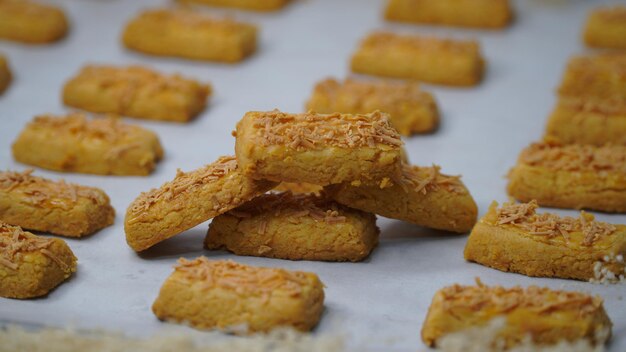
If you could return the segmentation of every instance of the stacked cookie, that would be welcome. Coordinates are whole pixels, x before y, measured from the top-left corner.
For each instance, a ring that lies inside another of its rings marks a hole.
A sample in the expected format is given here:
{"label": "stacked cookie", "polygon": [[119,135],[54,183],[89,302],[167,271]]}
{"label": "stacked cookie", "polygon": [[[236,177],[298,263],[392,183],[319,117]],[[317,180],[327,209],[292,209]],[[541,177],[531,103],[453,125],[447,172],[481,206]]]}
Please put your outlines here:
{"label": "stacked cookie", "polygon": [[[192,172],[179,172],[174,180],[139,196],[128,208],[125,221],[126,240],[132,249],[141,251],[212,218],[204,243],[207,249],[226,249],[236,254],[296,260],[359,261],[365,259],[378,243],[379,231],[374,213],[424,226],[461,233],[472,229],[477,213],[476,204],[459,178],[440,174],[438,166],[426,167],[411,166],[403,162],[402,142],[397,131],[391,126],[387,115],[379,112],[368,114],[321,114],[311,113],[291,114],[278,111],[265,112],[249,112],[237,123],[235,148],[236,156],[222,157],[215,162]],[[154,308],[156,315],[163,319],[190,320],[198,327],[221,326],[225,322],[185,316],[187,302],[171,301],[168,306],[162,302],[170,289],[165,284]],[[196,264],[211,272],[216,263],[199,258]],[[316,193],[292,193],[292,186],[302,190],[304,184]],[[289,191],[266,193],[279,185]],[[311,328],[314,324],[287,324]],[[197,291],[189,296],[208,294],[205,291]],[[248,319],[240,318],[241,322],[252,323]],[[203,276],[199,281],[210,280]]]}

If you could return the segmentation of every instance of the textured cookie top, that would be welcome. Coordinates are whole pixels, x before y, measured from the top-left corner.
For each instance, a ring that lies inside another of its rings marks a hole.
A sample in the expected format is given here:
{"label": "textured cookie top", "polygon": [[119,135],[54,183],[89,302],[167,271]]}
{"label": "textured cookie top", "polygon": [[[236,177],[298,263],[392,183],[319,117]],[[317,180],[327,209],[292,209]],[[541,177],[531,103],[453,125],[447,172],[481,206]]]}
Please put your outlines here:
{"label": "textured cookie top", "polygon": [[117,87],[125,89],[127,91],[125,95],[129,99],[133,97],[135,92],[140,89],[147,89],[155,92],[168,90],[183,91],[190,91],[195,94],[196,90],[204,94],[210,93],[210,86],[201,84],[194,80],[185,78],[177,74],[171,75],[166,75],[141,66],[116,67],[112,66],[88,65],[81,70],[78,76],[73,79],[73,81],[97,82],[102,88],[113,87]]}
{"label": "textured cookie top", "polygon": [[[249,217],[267,214],[274,216],[289,217],[291,221],[298,221],[299,218],[310,217],[317,221],[323,221],[329,224],[343,223],[347,220],[345,216],[347,212],[354,213],[355,211],[338,204],[322,195],[308,194],[294,194],[290,192],[284,192],[280,193],[270,193],[260,196],[229,212],[229,215],[244,219]],[[260,229],[262,234],[264,229]]]}
{"label": "textured cookie top", "polygon": [[523,309],[533,311],[539,314],[550,314],[556,311],[569,311],[581,314],[583,316],[593,314],[602,306],[602,299],[578,292],[555,290],[534,286],[524,288],[518,287],[506,288],[499,286],[485,286],[477,279],[478,286],[462,286],[457,284],[444,288],[439,291],[440,296],[443,300],[443,310],[448,311],[463,310],[488,312],[492,315],[505,314],[516,309]]}
{"label": "textured cookie top", "polygon": [[537,214],[536,211],[539,205],[534,200],[528,203],[504,203],[500,209],[495,201],[490,207],[489,212],[484,219],[498,226],[513,226],[522,230],[531,235],[542,236],[548,238],[555,238],[560,237],[566,242],[570,242],[573,238],[574,234],[581,235],[580,245],[585,246],[591,246],[605,238],[614,234],[617,232],[617,227],[608,223],[596,221],[593,215],[582,211],[579,218],[567,217],[563,217],[549,213]]}
{"label": "textured cookie top", "polygon": [[224,18],[220,19],[205,15],[203,13],[185,9],[151,9],[143,12],[136,18],[132,21],[146,21],[156,23],[160,23],[165,26],[187,27],[194,30],[210,30],[217,35],[222,34],[226,35],[231,34],[238,34],[244,31],[251,31],[256,32],[256,27],[253,25],[236,21],[230,18]]}
{"label": "textured cookie top", "polygon": [[41,16],[48,16],[46,15],[61,13],[61,12],[57,7],[37,2],[30,1],[26,0],[0,0],[0,11],[13,14],[14,15]]}
{"label": "textured cookie top", "polygon": [[[566,96],[559,99],[558,103],[560,107],[577,112],[599,114],[603,115],[608,118],[626,115],[626,97],[622,97],[618,95],[611,95],[613,96],[594,97],[596,98],[586,97]],[[571,111],[566,113],[571,114]]]}
{"label": "textured cookie top", "polygon": [[581,171],[604,172],[616,172],[626,174],[626,146],[608,145],[600,147],[589,145],[580,145],[576,144],[566,145],[560,145],[556,143],[542,142],[532,144],[523,150],[519,158],[519,162],[528,165],[542,167],[557,171]]}
{"label": "textured cookie top", "polygon": [[591,14],[592,16],[596,16],[604,21],[612,22],[616,22],[618,24],[626,25],[626,6],[616,5],[615,6],[601,7],[594,10]]}
{"label": "textured cookie top", "polygon": [[[412,191],[423,194],[441,189],[456,193],[467,193],[467,190],[460,180],[460,176],[453,176],[445,175],[440,173],[440,166],[434,165],[430,167],[410,166],[412,165],[402,164],[402,177],[394,177],[394,183],[396,183],[406,191]],[[385,189],[385,183],[380,186]]]}
{"label": "textured cookie top", "polygon": [[12,226],[0,221],[0,264],[13,270],[17,270],[19,266],[18,263],[23,253],[34,252],[40,252],[59,264],[60,268],[65,268],[67,265],[51,252],[49,248],[55,241],[55,239],[50,239],[37,236],[29,232],[25,232],[19,226]]}
{"label": "textured cookie top", "polygon": [[342,148],[373,147],[380,145],[386,145],[399,149],[403,144],[397,131],[390,125],[387,114],[378,111],[370,114],[317,114],[312,112],[297,114],[289,114],[275,110],[268,112],[248,112],[243,119],[250,118],[252,125],[253,143],[259,143],[264,146],[275,145],[284,145],[297,150],[315,150],[330,146]]}
{"label": "textured cookie top", "polygon": [[[85,140],[93,139],[106,141],[110,143],[115,143],[134,140],[135,136],[146,134],[153,134],[153,133],[141,127],[123,123],[120,119],[111,117],[88,119],[85,114],[79,113],[71,113],[65,116],[41,115],[34,118],[27,126],[28,129],[41,129],[54,132],[55,137],[62,138],[68,136],[76,139]],[[117,150],[110,150],[111,155],[121,153]],[[126,145],[121,148],[131,148],[131,145]]]}
{"label": "textured cookie top", "polygon": [[592,96],[603,99],[611,98],[621,100],[626,99],[626,54],[615,52],[603,54],[573,57],[568,63],[564,78],[558,90],[559,94],[563,96],[581,96],[588,97]]}
{"label": "textured cookie top", "polygon": [[22,172],[18,172],[10,171],[0,172],[0,192],[20,192],[25,196],[23,200],[35,205],[58,206],[64,206],[68,201],[73,204],[77,202],[79,198],[87,198],[97,204],[104,204],[109,202],[108,196],[102,191],[96,188],[89,187],[66,183],[64,180],[54,181],[39,177],[32,176],[33,169],[29,169]]}
{"label": "textured cookie top", "polygon": [[213,261],[202,256],[190,261],[181,257],[175,267],[175,273],[172,277],[178,277],[187,282],[197,283],[205,290],[219,288],[231,290],[240,294],[270,296],[277,290],[284,292],[289,295],[294,297],[301,294],[304,286],[309,285],[311,277],[317,278],[315,274],[297,271],[289,271],[282,269],[255,267],[241,264],[228,260]]}
{"label": "textured cookie top", "polygon": [[374,32],[367,36],[361,43],[361,49],[370,50],[382,51],[403,49],[404,50],[418,51],[426,53],[431,52],[446,52],[450,54],[464,54],[479,55],[479,44],[475,41],[465,41],[413,35],[403,35],[387,32]]}
{"label": "textured cookie top", "polygon": [[178,169],[175,179],[165,183],[159,188],[152,189],[148,192],[142,192],[138,198],[131,204],[130,211],[133,213],[139,213],[148,209],[153,205],[161,201],[170,201],[188,192],[192,192],[196,188],[216,181],[226,176],[238,168],[237,162],[234,156],[221,156],[218,160],[211,164],[206,165],[196,170],[186,173]]}
{"label": "textured cookie top", "polygon": [[318,83],[315,88],[315,92],[328,97],[333,101],[341,98],[346,100],[341,103],[352,105],[357,109],[369,100],[374,99],[387,106],[393,107],[397,104],[409,101],[414,102],[429,103],[433,101],[432,96],[428,93],[421,90],[419,84],[410,82],[402,83],[398,83],[385,81],[381,82],[369,82],[350,79],[340,82],[333,78],[329,78]]}

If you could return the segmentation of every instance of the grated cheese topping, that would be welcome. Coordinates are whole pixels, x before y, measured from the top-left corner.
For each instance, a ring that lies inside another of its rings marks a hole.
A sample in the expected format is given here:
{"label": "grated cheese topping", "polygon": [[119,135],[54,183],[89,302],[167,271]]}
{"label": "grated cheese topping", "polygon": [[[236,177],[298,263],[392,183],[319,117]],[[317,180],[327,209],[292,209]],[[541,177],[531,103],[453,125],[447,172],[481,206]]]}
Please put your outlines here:
{"label": "grated cheese topping", "polygon": [[431,104],[433,101],[432,95],[421,90],[419,84],[411,82],[401,83],[397,83],[388,81],[378,82],[371,82],[355,80],[349,78],[342,82],[329,78],[318,83],[315,88],[315,92],[322,95],[330,100],[330,105],[335,106],[341,104],[345,104],[350,107],[354,111],[364,111],[369,103],[375,101],[379,103],[381,110],[389,111],[397,109],[399,105],[409,101],[425,105]]}
{"label": "grated cheese topping", "polygon": [[510,312],[516,309],[525,309],[533,311],[539,314],[550,314],[556,311],[572,311],[577,312],[582,316],[593,314],[601,306],[603,301],[600,297],[595,297],[579,292],[555,290],[544,287],[530,286],[526,288],[518,287],[506,288],[499,286],[485,286],[477,279],[477,286],[462,286],[457,284],[443,288],[440,292],[443,298],[443,308],[447,311],[453,311],[459,309],[464,309],[475,311],[487,310],[496,314],[502,314]]}
{"label": "grated cheese topping", "polygon": [[[346,219],[345,213],[347,208],[329,199],[325,195],[309,194],[296,194],[289,191],[280,193],[268,193],[258,197],[233,210],[229,211],[227,214],[243,219],[265,214],[269,214],[278,217],[287,217],[293,222],[306,217],[312,218],[316,221],[321,221],[331,224],[337,224],[344,223]],[[264,234],[266,223],[262,222],[258,233]]]}
{"label": "grated cheese topping", "polygon": [[190,27],[195,30],[205,30],[216,31],[220,34],[229,35],[236,35],[242,32],[249,31],[256,32],[256,26],[241,22],[236,21],[231,18],[217,18],[203,14],[202,12],[196,12],[189,9],[180,8],[178,9],[152,9],[144,11],[135,21],[161,22],[164,27],[174,26],[177,27]]}
{"label": "grated cheese topping", "polygon": [[401,49],[422,52],[447,52],[451,54],[473,54],[477,55],[479,52],[479,44],[475,41],[465,41],[414,35],[403,35],[387,32],[374,32],[366,37],[361,44],[361,50],[388,51],[390,47],[396,50]]}
{"label": "grated cheese topping", "polygon": [[367,147],[375,147],[379,144],[388,145],[394,147],[399,147],[403,145],[399,134],[389,123],[388,115],[379,111],[369,114],[318,114],[311,112],[299,114],[288,114],[276,110],[269,112],[255,113],[253,123],[255,136],[264,145],[285,145],[296,150],[319,149],[328,146],[344,148]]}
{"label": "grated cheese topping", "polygon": [[607,145],[600,147],[589,145],[581,145],[577,144],[565,145],[559,145],[558,143],[543,142],[539,143],[534,143],[522,151],[519,159],[521,163],[533,166],[538,166],[560,171],[582,171],[605,172],[615,172],[626,173],[626,146],[611,145]]}
{"label": "grated cheese topping", "polygon": [[108,116],[104,118],[88,119],[85,114],[73,112],[65,116],[41,115],[37,116],[29,123],[27,128],[34,129],[54,130],[56,138],[60,134],[67,134],[80,139],[98,139],[113,143],[121,141],[125,139],[132,139],[135,134],[148,132],[141,127],[125,124],[119,118]]}
{"label": "grated cheese topping", "polygon": [[18,172],[10,171],[0,172],[0,192],[21,192],[24,196],[22,199],[32,205],[42,206],[43,204],[64,207],[68,205],[67,200],[75,204],[81,198],[85,198],[90,200],[97,204],[104,204],[109,202],[108,197],[100,189],[67,183],[64,180],[54,181],[46,179],[40,177],[32,176],[33,170],[29,169],[22,172]]}
{"label": "grated cheese topping", "polygon": [[579,218],[563,217],[549,213],[537,214],[536,210],[538,206],[537,202],[534,200],[528,203],[506,203],[496,210],[496,225],[510,225],[519,228],[532,235],[543,236],[550,238],[562,236],[565,241],[569,243],[572,233],[582,233],[583,237],[581,244],[584,246],[591,246],[603,237],[609,236],[616,232],[617,228],[611,224],[603,222],[595,221],[593,215],[585,212],[581,211]]}
{"label": "grated cheese topping", "polygon": [[164,184],[159,188],[153,189],[148,192],[142,192],[131,206],[132,213],[139,213],[147,210],[153,205],[161,201],[170,201],[176,198],[180,195],[191,191],[206,184],[214,182],[224,177],[238,168],[237,162],[234,156],[222,156],[215,162],[193,171],[186,173],[178,169],[175,179]]}
{"label": "grated cheese topping", "polygon": [[48,249],[56,240],[37,236],[29,232],[25,232],[19,226],[12,226],[0,221],[0,264],[12,270],[18,270],[21,259],[24,253],[35,252],[40,252],[58,264],[61,268],[66,269],[67,265],[56,256]]}
{"label": "grated cheese topping", "polygon": [[104,89],[109,88],[119,89],[124,91],[119,102],[120,108],[123,111],[130,107],[135,97],[141,92],[142,96],[149,96],[154,95],[160,92],[175,92],[181,94],[187,94],[192,96],[209,94],[212,91],[210,86],[202,84],[190,79],[186,79],[177,74],[173,75],[165,75],[141,66],[118,67],[108,66],[90,65],[85,67],[80,71],[79,75],[72,80],[74,82],[85,82],[85,84],[92,84],[95,82],[99,87]]}
{"label": "grated cheese topping", "polygon": [[412,190],[425,195],[429,192],[433,192],[438,190],[443,189],[456,193],[466,193],[467,191],[460,179],[461,176],[453,176],[445,175],[440,173],[440,166],[436,165],[430,167],[410,166],[412,165],[402,164],[402,177],[394,177],[394,182],[398,184],[406,191]]}
{"label": "grated cheese topping", "polygon": [[292,296],[299,296],[302,292],[302,287],[309,284],[308,273],[297,271],[293,272],[282,269],[255,267],[237,263],[230,260],[214,261],[202,256],[193,260],[179,259],[174,271],[187,281],[197,282],[204,289],[224,288],[233,290],[241,294],[258,294],[267,297],[277,290],[281,290]]}
{"label": "grated cheese topping", "polygon": [[620,53],[608,53],[598,55],[578,56],[571,59],[568,64],[565,75],[558,92],[561,97],[581,97],[588,98],[592,97],[601,100],[606,100],[625,101],[623,83],[626,79],[626,54]]}

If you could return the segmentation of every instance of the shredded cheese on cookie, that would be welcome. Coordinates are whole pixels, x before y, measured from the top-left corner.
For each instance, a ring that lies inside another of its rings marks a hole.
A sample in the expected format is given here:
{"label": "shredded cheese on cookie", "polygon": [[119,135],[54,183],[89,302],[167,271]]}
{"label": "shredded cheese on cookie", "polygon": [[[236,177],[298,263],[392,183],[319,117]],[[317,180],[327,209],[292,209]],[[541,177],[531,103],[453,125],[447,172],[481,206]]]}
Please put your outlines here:
{"label": "shredded cheese on cookie", "polygon": [[611,224],[603,222],[595,221],[593,215],[582,211],[579,218],[563,217],[549,213],[537,214],[536,210],[538,206],[537,202],[534,200],[528,203],[506,203],[496,210],[496,225],[510,225],[519,228],[532,235],[544,236],[551,238],[558,236],[562,236],[566,242],[569,241],[572,233],[582,233],[583,237],[581,244],[584,246],[591,246],[596,242],[603,237],[611,235],[616,232],[617,228]]}
{"label": "shredded cheese on cookie", "polygon": [[63,180],[55,181],[45,179],[40,177],[32,176],[33,170],[29,169],[22,172],[18,172],[10,171],[0,172],[0,193],[14,193],[19,192],[25,196],[21,200],[40,207],[45,202],[49,205],[62,207],[69,205],[67,202],[74,204],[81,198],[85,198],[90,200],[97,204],[104,204],[108,202],[107,196],[101,191],[95,188],[83,186],[67,183]]}
{"label": "shredded cheese on cookie", "polygon": [[519,287],[506,288],[499,286],[486,286],[478,281],[478,286],[462,286],[457,284],[444,288],[440,291],[443,298],[443,306],[446,311],[452,311],[460,309],[465,309],[476,311],[487,309],[495,314],[505,314],[516,309],[527,309],[540,314],[549,314],[555,311],[569,310],[579,312],[582,316],[594,313],[602,305],[602,299],[578,292],[563,291],[533,286],[525,288]]}
{"label": "shredded cheese on cookie", "polygon": [[579,171],[602,172],[613,172],[626,173],[626,146],[608,145],[600,147],[589,145],[560,145],[556,143],[543,142],[541,143],[533,143],[522,152],[520,156],[520,162],[532,166],[544,167],[556,171]]}
{"label": "shredded cheese on cookie", "polygon": [[0,222],[0,264],[13,270],[18,270],[21,259],[24,253],[35,252],[40,252],[52,260],[65,270],[67,265],[49,250],[50,247],[56,240],[37,236],[29,232],[25,232],[19,227]]}
{"label": "shredded cheese on cookie", "polygon": [[173,180],[166,183],[159,188],[146,192],[141,193],[131,206],[132,213],[139,213],[149,209],[153,205],[163,200],[170,201],[176,198],[180,195],[191,191],[208,183],[214,182],[234,171],[238,168],[237,162],[234,156],[223,156],[213,163],[188,173],[183,172],[179,169],[176,176]]}
{"label": "shredded cheese on cookie", "polygon": [[307,272],[292,272],[282,269],[255,267],[240,264],[230,260],[214,261],[202,256],[193,260],[179,259],[175,270],[185,282],[198,282],[203,289],[225,288],[233,290],[239,293],[258,294],[263,296],[270,295],[276,290],[286,291],[290,296],[299,296],[302,292],[302,287],[309,282]]}
{"label": "shredded cheese on cookie", "polygon": [[263,145],[285,145],[296,150],[314,150],[330,146],[342,148],[369,147],[375,147],[379,144],[387,145],[400,148],[403,144],[397,131],[390,125],[387,114],[376,112],[369,114],[358,114],[352,115],[335,113],[331,114],[318,114],[310,112],[301,114],[288,114],[275,110],[270,112],[257,113],[253,121],[256,136],[258,141]]}

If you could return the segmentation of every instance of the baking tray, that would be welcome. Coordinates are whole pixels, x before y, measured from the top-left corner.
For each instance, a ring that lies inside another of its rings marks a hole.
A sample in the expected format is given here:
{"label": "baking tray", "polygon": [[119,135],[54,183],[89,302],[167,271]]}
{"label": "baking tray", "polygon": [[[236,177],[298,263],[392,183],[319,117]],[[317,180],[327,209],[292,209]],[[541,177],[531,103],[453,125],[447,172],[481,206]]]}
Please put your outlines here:
{"label": "baking tray", "polygon": [[[233,128],[246,111],[278,109],[290,112],[301,112],[315,82],[329,76],[344,77],[350,74],[348,62],[360,39],[372,30],[379,29],[479,40],[488,65],[484,82],[476,88],[458,89],[424,85],[424,89],[434,93],[442,111],[442,124],[436,133],[404,139],[412,162],[420,165],[441,164],[443,173],[462,174],[483,215],[492,200],[505,201],[506,174],[522,148],[541,137],[546,119],[555,102],[555,91],[569,56],[587,52],[579,38],[587,10],[606,1],[515,1],[516,22],[504,31],[470,30],[386,23],[382,18],[383,0],[301,0],[276,13],[262,14],[213,9],[208,12],[227,15],[258,24],[262,28],[258,53],[238,66],[144,56],[125,50],[119,42],[122,26],[142,8],[171,5],[168,1],[59,0],[71,20],[71,32],[66,39],[54,45],[29,46],[0,41],[0,50],[7,55],[16,78],[8,91],[0,99],[0,169],[24,170],[27,166],[14,162],[9,147],[25,124],[36,114],[67,112],[59,99],[63,83],[87,63],[124,65],[141,64],[169,73],[177,72],[213,84],[215,93],[207,110],[190,124],[175,124],[126,119],[158,132],[167,154],[150,177],[109,177],[36,171],[41,176],[100,187],[108,193],[117,212],[115,225],[85,239],[66,239],[80,261],[77,274],[45,298],[30,300],[0,299],[0,320],[59,327],[71,325],[83,329],[104,328],[138,336],[151,336],[172,325],[159,322],[149,308],[177,258],[204,255],[216,259],[232,259],[248,264],[316,272],[326,285],[326,310],[315,334],[342,334],[354,350],[412,351],[425,349],[418,333],[435,290],[454,283],[470,284],[479,276],[486,284],[515,285],[537,285],[585,291],[602,296],[615,328],[609,351],[626,351],[626,305],[623,300],[625,285],[597,285],[566,280],[534,278],[498,271],[464,261],[462,253],[467,235],[452,235],[382,218],[377,221],[382,231],[380,246],[362,263],[330,263],[239,257],[223,252],[202,250],[202,242],[208,226],[204,223],[137,256],[124,242],[123,219],[125,209],[138,194],[173,178],[177,168],[191,170],[234,151]],[[625,215],[598,214],[599,220],[626,224]],[[576,211],[554,210],[560,214],[576,216]]]}

